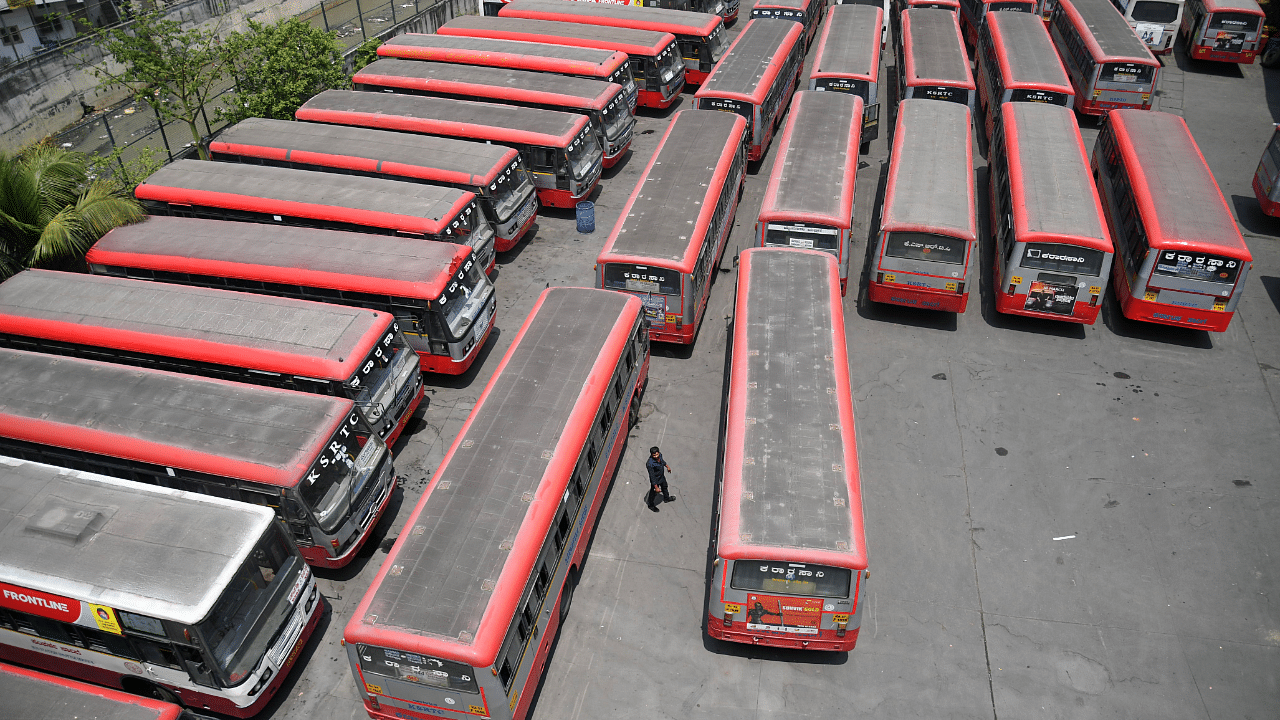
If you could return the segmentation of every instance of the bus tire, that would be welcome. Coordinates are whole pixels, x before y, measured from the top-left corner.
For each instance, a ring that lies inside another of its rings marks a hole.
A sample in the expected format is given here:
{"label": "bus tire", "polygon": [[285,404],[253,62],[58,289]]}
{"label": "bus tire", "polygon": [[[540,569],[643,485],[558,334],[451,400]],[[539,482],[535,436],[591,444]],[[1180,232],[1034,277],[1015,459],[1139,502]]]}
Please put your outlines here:
{"label": "bus tire", "polygon": [[575,588],[578,581],[578,573],[576,569],[571,567],[567,573],[564,586],[562,589],[559,607],[559,618],[562,626],[568,613],[573,597]]}
{"label": "bus tire", "polygon": [[1268,43],[1261,54],[1259,59],[1259,63],[1263,68],[1272,69],[1280,66],[1280,38],[1272,38]]}
{"label": "bus tire", "polygon": [[131,677],[126,677],[121,680],[121,686],[126,692],[182,706],[181,700],[176,693],[164,687],[143,679]]}

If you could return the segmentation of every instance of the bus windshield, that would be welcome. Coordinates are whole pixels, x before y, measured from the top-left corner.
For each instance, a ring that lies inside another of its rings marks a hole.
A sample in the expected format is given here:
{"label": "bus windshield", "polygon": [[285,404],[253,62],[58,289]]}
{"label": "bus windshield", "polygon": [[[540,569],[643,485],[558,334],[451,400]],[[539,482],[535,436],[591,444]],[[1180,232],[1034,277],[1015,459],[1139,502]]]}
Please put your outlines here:
{"label": "bus windshield", "polygon": [[1042,243],[1027,243],[1020,264],[1022,268],[1045,270],[1096,277],[1100,275],[1105,255],[1102,251],[1070,245]]}
{"label": "bus windshield", "polygon": [[987,12],[1006,11],[1030,13],[1034,12],[1032,4],[1027,2],[997,2],[995,3],[990,3],[987,8]]}
{"label": "bus windshield", "polygon": [[[480,214],[477,210],[475,201],[467,205],[444,231],[445,238],[459,238],[468,239],[475,230],[480,219]],[[479,250],[479,246],[473,246],[473,249]]]}
{"label": "bus windshield", "polygon": [[385,444],[371,432],[364,418],[358,414],[353,414],[343,423],[298,487],[303,501],[314,513],[317,524],[324,532],[333,534],[348,516],[352,508],[357,506],[356,498],[365,487],[382,457]]}
{"label": "bus windshield", "polygon": [[575,179],[583,180],[590,172],[595,162],[597,155],[603,155],[599,143],[594,134],[589,130],[571,142],[566,151],[566,158]]}
{"label": "bus windshield", "polygon": [[528,173],[524,171],[517,160],[498,177],[490,187],[492,202],[498,222],[506,222],[519,208],[522,200],[533,190]]}
{"label": "bus windshield", "polygon": [[665,84],[669,82],[683,67],[683,58],[677,51],[677,46],[673,43],[660,53],[656,60],[660,83]]}
{"label": "bus windshield", "polygon": [[621,135],[628,119],[631,115],[629,108],[620,91],[603,110],[601,119],[605,130],[606,138],[615,139]]}
{"label": "bus windshield", "polygon": [[769,223],[766,227],[765,244],[769,246],[775,246],[817,249],[834,251],[838,250],[838,230],[831,228],[810,226],[788,225]]}
{"label": "bus windshield", "polygon": [[438,302],[443,306],[449,333],[455,341],[460,341],[487,302],[493,291],[492,285],[473,256],[459,271]]}
{"label": "bus windshield", "polygon": [[891,232],[886,243],[885,255],[906,259],[956,264],[964,264],[968,244],[964,239],[926,233],[900,232]]}
{"label": "bus windshield", "polygon": [[712,64],[719,62],[727,45],[723,25],[718,25],[714,31],[708,36],[707,41],[708,51]]}
{"label": "bus windshield", "polygon": [[1228,285],[1235,283],[1242,265],[1241,261],[1235,258],[1176,250],[1166,250],[1159,253],[1153,272],[1153,277],[1162,276],[1217,283]]}
{"label": "bus windshield", "polygon": [[1147,85],[1152,84],[1153,76],[1155,71],[1153,67],[1134,63],[1107,63],[1102,65],[1098,81],[1107,82]]}
{"label": "bus windshield", "polygon": [[788,595],[845,598],[849,597],[852,575],[850,569],[809,564],[769,561],[736,560],[733,567],[731,585],[735,589]]}
{"label": "bus windshield", "polygon": [[1157,0],[1140,0],[1135,4],[1131,14],[1132,19],[1139,22],[1146,22],[1164,24],[1174,23],[1178,18],[1180,4],[1171,2],[1165,2]]}
{"label": "bus windshield", "polygon": [[1221,12],[1212,15],[1208,25],[1208,29],[1248,33],[1255,32],[1262,17],[1243,13]]}
{"label": "bus windshield", "polygon": [[395,384],[402,374],[407,363],[416,361],[399,331],[399,324],[393,322],[381,339],[346,385],[350,390],[354,391],[352,399],[364,409],[369,420],[376,423],[395,399],[396,391]]}
{"label": "bus windshield", "polygon": [[625,63],[609,77],[607,81],[622,86],[624,95],[630,95],[636,92],[635,83],[631,73],[629,63]]}
{"label": "bus windshield", "polygon": [[275,631],[282,626],[292,607],[291,589],[300,585],[298,575],[307,571],[297,553],[292,551],[278,524],[273,524],[265,536],[230,581],[208,617],[197,625],[197,631],[214,658],[214,671],[224,686],[236,686],[253,672],[259,660],[265,653]]}

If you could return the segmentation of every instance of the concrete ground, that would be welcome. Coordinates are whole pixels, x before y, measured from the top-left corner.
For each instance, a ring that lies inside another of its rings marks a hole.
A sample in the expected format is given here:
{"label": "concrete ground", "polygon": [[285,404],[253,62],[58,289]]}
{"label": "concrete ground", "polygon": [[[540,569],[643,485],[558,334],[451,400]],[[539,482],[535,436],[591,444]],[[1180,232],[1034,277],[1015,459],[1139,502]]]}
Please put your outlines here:
{"label": "concrete ground", "polygon": [[[853,279],[845,305],[871,569],[859,646],[845,655],[780,651],[715,642],[703,633],[725,347],[735,279],[733,257],[748,245],[774,152],[752,170],[701,332],[692,348],[655,347],[642,421],[633,431],[531,717],[546,720],[609,718],[1231,718],[1280,718],[1280,608],[1276,553],[1280,551],[1280,411],[1280,221],[1260,214],[1250,188],[1251,176],[1280,111],[1280,74],[1257,67],[1190,65],[1181,56],[1167,58],[1161,106],[1184,114],[1238,219],[1256,261],[1236,317],[1225,333],[1211,334],[1126,322],[1109,302],[1099,323],[1088,328],[995,314],[986,270],[965,314],[957,316],[867,304]],[[592,285],[594,261],[671,114],[641,116],[631,157],[607,174],[596,197],[596,232],[578,235],[571,213],[542,212],[534,238],[499,258],[497,331],[470,375],[456,380],[431,379],[426,403],[398,449],[397,467],[408,479],[363,555],[343,573],[320,573],[331,612],[264,718],[298,720],[364,717],[342,646],[341,630],[535,298],[548,285]],[[859,278],[873,215],[883,193],[887,126],[859,172],[852,278]],[[673,501],[654,515],[643,508],[645,451],[656,443],[673,467]],[[986,170],[975,145],[981,208],[986,208]],[[973,273],[990,265],[990,240],[984,229],[981,261]],[[1085,120],[1085,144],[1091,149],[1098,130]],[[674,110],[692,105],[687,93]]]}

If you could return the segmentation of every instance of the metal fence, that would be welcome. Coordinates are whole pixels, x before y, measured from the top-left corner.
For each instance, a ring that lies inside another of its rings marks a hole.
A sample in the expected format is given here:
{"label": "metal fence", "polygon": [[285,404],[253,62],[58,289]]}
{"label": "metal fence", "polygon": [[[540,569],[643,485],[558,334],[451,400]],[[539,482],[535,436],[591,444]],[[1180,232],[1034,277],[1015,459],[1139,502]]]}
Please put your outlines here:
{"label": "metal fence", "polygon": [[476,14],[479,0],[327,0],[297,17],[318,29],[334,32],[343,46],[349,50],[372,38],[386,39],[411,24],[424,23],[426,31],[431,31],[453,17],[463,14]]}

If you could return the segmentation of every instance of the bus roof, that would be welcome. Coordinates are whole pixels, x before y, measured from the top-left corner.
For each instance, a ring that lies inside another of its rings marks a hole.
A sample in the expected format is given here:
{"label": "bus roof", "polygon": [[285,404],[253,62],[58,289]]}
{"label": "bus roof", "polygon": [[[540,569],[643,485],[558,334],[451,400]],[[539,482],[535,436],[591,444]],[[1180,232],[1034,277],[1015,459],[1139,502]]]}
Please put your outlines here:
{"label": "bus roof", "polygon": [[[1067,107],[1031,102],[1009,102],[1002,105],[1004,134],[1010,160],[1009,167],[1014,195],[1012,201],[1015,224],[1020,238],[1025,233],[1041,233],[1071,237],[1080,241],[1073,243],[1112,253],[1113,248],[1102,214],[1102,209],[1091,174],[1090,165],[1073,110]],[[995,13],[1000,16],[1014,13]]]}
{"label": "bus roof", "polygon": [[682,272],[691,272],[701,245],[699,233],[704,232],[716,208],[720,190],[718,184],[724,182],[745,131],[745,119],[735,114],[716,111],[690,109],[675,114],[635,189],[623,209],[599,257],[599,262],[629,258],[643,262],[650,260],[671,264]]}
{"label": "bus roof", "polygon": [[1108,124],[1115,128],[1117,141],[1151,247],[1160,249],[1178,247],[1208,251],[1218,250],[1249,261],[1252,257],[1220,189],[1184,120],[1180,116],[1154,111],[1115,110],[1108,115]]}
{"label": "bus roof", "polygon": [[733,343],[728,428],[725,446],[721,516],[717,554],[727,559],[804,560],[854,569],[867,568],[854,422],[837,265],[833,256],[819,251],[753,247],[741,253]]}
{"label": "bus roof", "polygon": [[395,58],[382,58],[371,63],[353,75],[353,83],[432,93],[463,95],[488,100],[550,104],[584,110],[603,110],[622,90],[622,86],[604,81],[523,70],[472,65],[462,65]]}
{"label": "bus roof", "polygon": [[20,272],[0,284],[0,333],[144,353],[164,357],[179,357],[199,362],[344,381],[352,377],[394,319],[389,313],[354,307],[230,291],[121,278],[33,269]]}
{"label": "bus roof", "polygon": [[763,102],[775,78],[781,70],[789,54],[802,39],[803,31],[801,24],[789,20],[751,19],[745,25],[695,94],[695,98],[712,97],[736,98],[757,104]]}
{"label": "bus roof", "polygon": [[1265,16],[1265,13],[1260,6],[1255,0],[1201,0],[1206,9],[1211,13],[1228,11],[1255,15],[1260,16]]}
{"label": "bus roof", "polygon": [[193,624],[205,618],[235,573],[275,520],[273,511],[266,507],[0,456],[0,547],[4,548],[0,580],[36,590],[185,624]]}
{"label": "bus roof", "polygon": [[903,12],[901,24],[906,47],[904,52],[908,78],[974,85],[968,57],[955,13],[949,10],[930,8],[925,9],[913,8]]}
{"label": "bus roof", "polygon": [[822,30],[810,77],[835,76],[857,76],[873,81],[878,78],[881,44],[883,8],[848,4],[831,6],[828,10],[828,18]]}
{"label": "bus roof", "polygon": [[752,8],[757,8],[772,7],[803,10],[809,7],[815,0],[756,0]]}
{"label": "bus roof", "polygon": [[444,138],[355,127],[259,118],[250,118],[224,130],[210,143],[209,152],[377,173],[385,175],[472,186],[487,185],[519,160],[519,151],[509,147]]}
{"label": "bus roof", "polygon": [[278,486],[290,486],[297,482],[355,406],[352,400],[80,359],[0,348],[0,435],[22,441],[84,450],[99,455],[123,458]]}
{"label": "bus roof", "polygon": [[719,15],[654,7],[647,7],[595,2],[579,2],[568,0],[513,0],[504,5],[499,12],[499,17],[523,17],[533,19],[555,20],[563,16],[575,16],[590,24],[617,27],[636,28],[682,35],[708,35],[724,24]]}
{"label": "bus roof", "polygon": [[[478,668],[493,664],[547,533],[592,426],[615,362],[629,341],[641,308],[638,298],[610,291],[560,287],[544,290],[404,526],[414,531],[402,532],[346,628],[346,642],[381,642],[390,646],[438,656],[443,647]],[[484,616],[496,621],[481,625]]]}
{"label": "bus roof", "polygon": [[881,224],[885,230],[931,232],[938,229],[948,230],[967,240],[976,240],[975,194],[970,137],[970,114],[966,105],[925,99],[906,99],[899,103],[897,125]]}
{"label": "bus roof", "polygon": [[861,97],[846,93],[809,91],[795,93],[762,203],[759,219],[764,222],[783,218],[800,221],[813,221],[845,228],[851,227],[862,121],[863,102]]}
{"label": "bus roof", "polygon": [[386,129],[463,138],[478,142],[487,141],[557,147],[565,147],[588,127],[590,121],[586,115],[492,103],[476,102],[455,99],[343,90],[327,90],[314,96],[295,112],[299,120]]}
{"label": "bus roof", "polygon": [[392,38],[378,47],[378,55],[386,57],[399,57],[418,60],[498,67],[507,67],[563,74],[606,77],[627,63],[628,58],[625,52],[600,49],[500,39],[433,34],[407,33]]}
{"label": "bus roof", "polygon": [[208,219],[152,216],[145,221],[112,229],[89,250],[86,257],[88,264],[167,271],[362,292],[397,297],[436,300],[444,291],[454,270],[473,252],[469,246],[394,236],[375,237],[359,233],[299,227],[236,223]]}
{"label": "bus roof", "polygon": [[0,663],[0,716],[17,720],[67,720],[71,718],[83,718],[95,720],[178,720],[182,713],[180,706],[106,687],[91,685],[86,683]]}
{"label": "bus roof", "polygon": [[1066,71],[1050,36],[1038,14],[1014,12],[992,12],[986,17],[985,22],[997,47],[1004,49],[1007,62],[1000,62],[1001,71],[1009,74],[1004,83],[1006,89],[1023,85],[1032,85],[1039,87],[1053,86],[1066,93],[1073,94],[1074,90]]}
{"label": "bus roof", "polygon": [[584,26],[579,23],[509,17],[499,17],[476,15],[465,15],[454,18],[436,30],[441,35],[487,37],[622,51],[636,56],[656,56],[676,41],[672,33],[636,29],[593,26]]}
{"label": "bus roof", "polygon": [[427,234],[439,234],[476,198],[473,193],[448,187],[403,182],[394,180],[247,164],[236,164],[183,159],[161,168],[135,189],[137,199],[178,204],[208,206],[272,214],[298,216]]}
{"label": "bus roof", "polygon": [[1123,16],[1109,0],[1060,0],[1060,4],[1069,15],[1075,15],[1078,20],[1075,24],[1081,31],[1082,38],[1098,61],[1128,61],[1139,62],[1159,67],[1159,63],[1149,50],[1145,42],[1139,38]]}

